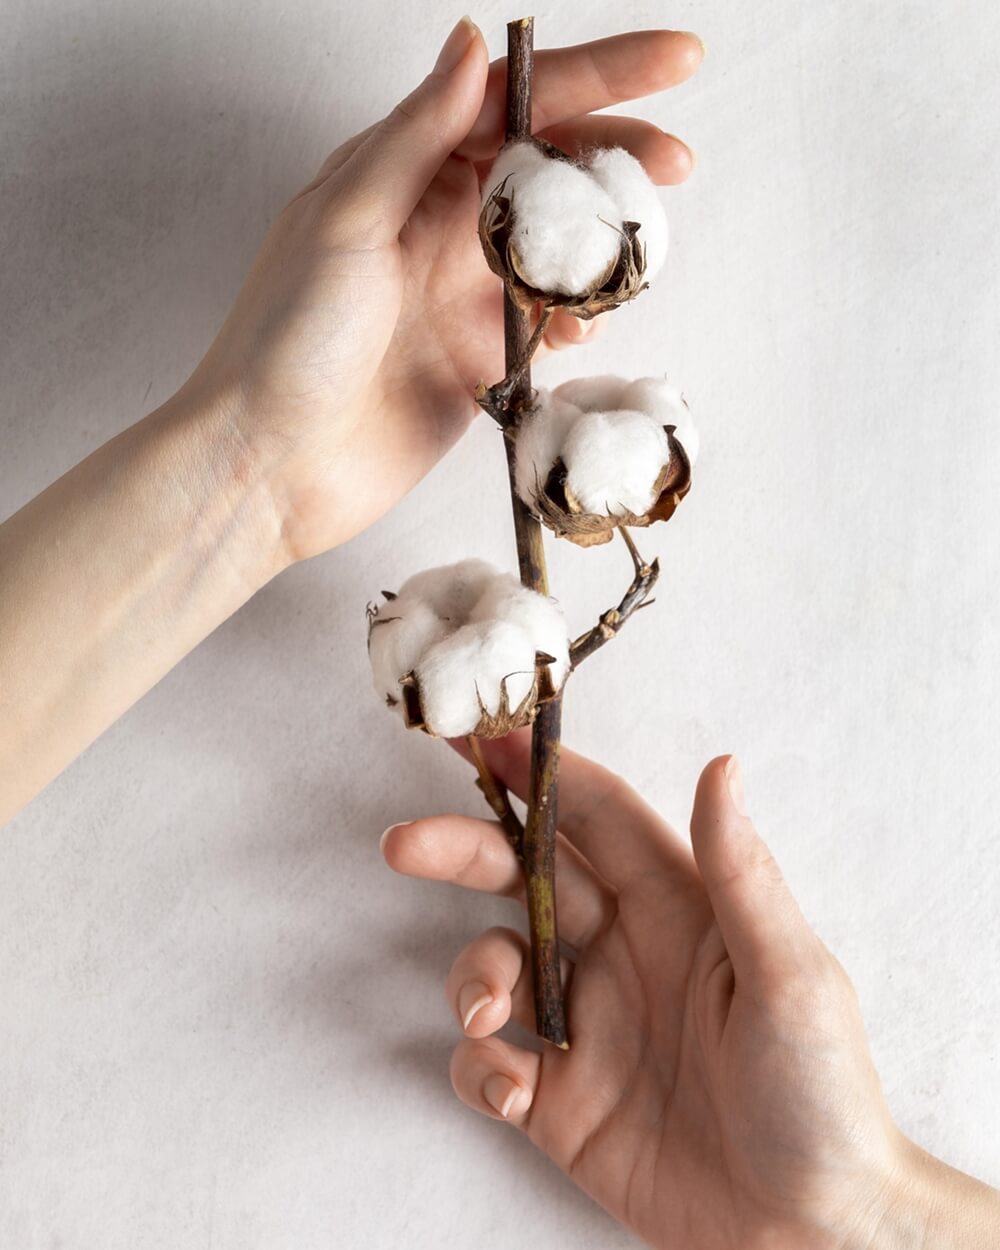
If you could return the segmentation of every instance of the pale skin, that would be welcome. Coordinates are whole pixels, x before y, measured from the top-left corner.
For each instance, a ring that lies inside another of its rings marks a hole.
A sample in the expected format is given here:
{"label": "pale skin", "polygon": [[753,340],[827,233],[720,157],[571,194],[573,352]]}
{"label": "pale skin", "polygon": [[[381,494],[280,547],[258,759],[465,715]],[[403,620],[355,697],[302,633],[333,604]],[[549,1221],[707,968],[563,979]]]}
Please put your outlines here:
{"label": "pale skin", "polygon": [[[0,526],[0,824],[11,817],[217,625],[287,566],[345,542],[391,508],[459,438],[475,414],[474,385],[503,375],[501,297],[474,235],[481,177],[502,140],[504,65],[490,66],[481,33],[465,19],[451,33],[435,69],[389,116],[340,146],[277,217],[219,335],[191,376],[169,401],[99,449]],[[997,1244],[1000,1195],[928,1156],[895,1128],[872,1067],[855,996],[842,969],[809,929],[746,815],[734,761],[709,763],[696,794],[689,846],[614,775],[567,751],[563,760],[559,892],[561,926],[576,955],[567,965],[571,1050],[534,1054],[492,1036],[509,1018],[530,1021],[523,940],[515,931],[490,931],[459,955],[446,989],[466,1034],[452,1058],[458,1096],[478,1111],[520,1127],[594,1198],[651,1245],[659,1247],[985,1247]],[[638,119],[591,116],[594,110],[676,86],[695,73],[704,51],[695,35],[655,30],[537,53],[534,129],[564,148],[615,142],[634,152],[661,186],[684,181],[694,161],[684,142]],[[383,840],[386,859],[399,871],[518,896],[518,865],[496,825],[447,815],[397,827]],[[514,792],[524,793],[527,753],[522,735],[490,745],[490,764]],[[583,324],[560,313],[551,322],[541,353],[580,342]]]}

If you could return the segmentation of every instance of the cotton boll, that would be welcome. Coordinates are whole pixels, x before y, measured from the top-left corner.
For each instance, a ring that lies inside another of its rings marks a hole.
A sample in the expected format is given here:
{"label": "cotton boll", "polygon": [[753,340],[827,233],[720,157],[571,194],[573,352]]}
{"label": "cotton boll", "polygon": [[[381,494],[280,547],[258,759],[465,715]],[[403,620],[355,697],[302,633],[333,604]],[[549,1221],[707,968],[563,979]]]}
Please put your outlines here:
{"label": "cotton boll", "polygon": [[620,515],[627,511],[640,515],[648,511],[655,500],[655,485],[663,466],[669,462],[669,445],[666,433],[656,419],[643,412],[619,410],[583,414],[571,429],[563,448],[563,457],[567,470],[567,488],[589,513]]}
{"label": "cotton boll", "polygon": [[589,377],[577,378],[563,383],[554,389],[553,396],[576,406],[582,411],[607,411],[623,407],[640,407],[636,405],[621,402],[622,394],[628,384],[627,380],[613,375],[598,375]]}
{"label": "cotton boll", "polygon": [[502,151],[485,183],[491,193],[509,173],[503,193],[511,199],[512,225],[509,239],[518,259],[518,269],[523,282],[541,291],[572,296],[590,292],[613,267],[621,247],[621,218],[611,197],[587,171],[570,162],[542,155],[532,144],[514,144]]}
{"label": "cotton boll", "polygon": [[424,600],[439,617],[454,623],[464,623],[471,609],[491,579],[498,575],[498,570],[488,562],[478,559],[468,559],[450,565],[424,570],[412,576],[403,583],[399,593],[400,598],[418,598]]}
{"label": "cotton boll", "polygon": [[668,247],[668,226],[666,216],[655,186],[646,173],[642,165],[631,153],[620,147],[594,151],[589,163],[593,177],[614,201],[620,220],[641,223],[637,238],[646,246],[646,280],[651,279],[663,267]]}
{"label": "cotton boll", "polygon": [[560,688],[569,670],[569,646],[568,631],[563,611],[555,599],[523,586],[512,574],[496,578],[488,587],[473,609],[472,619],[508,623],[518,627],[527,635],[533,652],[540,651],[553,657],[554,661],[548,669],[555,688]]}
{"label": "cotton boll", "polygon": [[416,674],[425,723],[432,732],[443,737],[458,737],[473,733],[481,717],[480,699],[488,714],[495,715],[500,708],[502,684],[506,685],[510,709],[515,709],[529,693],[534,681],[534,651],[531,640],[524,630],[505,622],[475,622],[464,626],[429,648],[417,665]]}
{"label": "cotton boll", "polygon": [[371,628],[369,643],[369,654],[375,688],[383,699],[391,698],[401,703],[400,679],[413,670],[421,655],[431,646],[448,634],[448,625],[439,618],[430,606],[418,598],[401,596],[382,605]]}
{"label": "cotton boll", "polygon": [[580,410],[557,395],[543,388],[538,388],[535,409],[523,415],[517,434],[515,453],[515,488],[520,498],[530,507],[544,487],[550,471],[561,453],[561,448],[571,426],[580,414]]}
{"label": "cotton boll", "polygon": [[697,429],[693,422],[690,411],[682,396],[681,391],[664,377],[647,377],[637,379],[628,385],[622,393],[621,406],[647,413],[663,425],[675,425],[674,436],[684,449],[692,469],[697,459],[700,441]]}

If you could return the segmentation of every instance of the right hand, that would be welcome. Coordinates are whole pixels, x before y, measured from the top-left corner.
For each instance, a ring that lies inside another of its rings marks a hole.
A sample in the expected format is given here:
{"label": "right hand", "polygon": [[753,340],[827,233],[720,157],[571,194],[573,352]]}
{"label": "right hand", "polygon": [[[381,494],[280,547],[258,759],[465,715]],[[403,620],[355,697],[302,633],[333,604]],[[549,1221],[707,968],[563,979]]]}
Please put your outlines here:
{"label": "right hand", "polygon": [[[511,1018],[533,1029],[530,959],[522,936],[502,927],[485,932],[459,955],[446,984],[449,998],[466,1035],[452,1056],[452,1080],[458,1096],[476,1111],[516,1125],[609,1212],[655,1247],[831,1249],[875,1244],[917,1150],[894,1125],[872,1063],[855,992],[845,971],[806,922],[771,855],[744,813],[738,764],[722,756],[706,766],[696,791],[689,846],[616,775],[563,748],[556,901],[563,936],[577,951],[567,970],[568,1053],[547,1046],[540,1055],[492,1036]],[[393,827],[382,849],[396,871],[520,898],[525,895],[520,867],[498,824],[451,814]],[[483,745],[492,770],[515,794],[525,797],[529,764],[528,732]]]}

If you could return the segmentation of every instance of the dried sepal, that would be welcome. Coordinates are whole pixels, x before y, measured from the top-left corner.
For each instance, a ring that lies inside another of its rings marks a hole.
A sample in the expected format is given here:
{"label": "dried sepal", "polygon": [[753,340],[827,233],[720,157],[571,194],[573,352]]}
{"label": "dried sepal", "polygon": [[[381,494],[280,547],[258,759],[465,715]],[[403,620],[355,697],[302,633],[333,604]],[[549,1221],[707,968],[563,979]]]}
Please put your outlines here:
{"label": "dried sepal", "polygon": [[[535,720],[539,706],[555,697],[558,692],[552,680],[549,668],[555,658],[540,651],[536,655],[535,675],[530,690],[516,707],[511,708],[505,681],[501,683],[499,704],[496,712],[491,714],[477,693],[481,713],[478,723],[471,732],[478,738],[501,738]],[[427,724],[421,706],[419,681],[415,673],[410,672],[400,682],[403,698],[403,720],[406,728],[421,730],[431,736],[437,736]]]}
{"label": "dried sepal", "polygon": [[583,547],[603,544],[611,540],[617,527],[645,527],[656,521],[669,519],[690,489],[692,477],[689,459],[682,445],[674,436],[675,425],[664,426],[670,450],[669,460],[662,468],[654,486],[654,502],[646,513],[638,514],[625,510],[619,514],[587,512],[568,488],[566,467],[561,458],[557,460],[534,501],[534,509],[543,523],[556,535]]}
{"label": "dried sepal", "polygon": [[[618,253],[605,272],[598,277],[585,292],[573,294],[540,290],[526,281],[511,235],[514,210],[513,197],[505,193],[510,174],[493,189],[484,203],[479,218],[479,235],[484,254],[490,269],[502,279],[512,299],[523,313],[530,313],[538,303],[545,307],[559,307],[582,320],[588,320],[633,299],[650,284],[645,281],[646,263],[645,245],[637,238],[642,223],[624,221],[621,227],[612,222],[606,223],[621,236]],[[565,161],[584,171],[588,167],[549,143],[532,136],[530,141],[548,157]]]}

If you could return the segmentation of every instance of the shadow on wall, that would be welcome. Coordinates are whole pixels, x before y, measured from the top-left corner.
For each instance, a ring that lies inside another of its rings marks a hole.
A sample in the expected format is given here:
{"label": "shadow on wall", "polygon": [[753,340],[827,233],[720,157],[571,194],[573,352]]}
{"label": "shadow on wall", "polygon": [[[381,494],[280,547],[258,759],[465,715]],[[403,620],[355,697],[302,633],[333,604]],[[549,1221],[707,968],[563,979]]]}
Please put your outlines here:
{"label": "shadow on wall", "polygon": [[[237,27],[219,12],[181,7],[116,6],[113,17],[97,8],[75,9],[41,30],[42,15],[23,19],[23,32],[0,55],[3,124],[0,128],[0,218],[4,226],[4,262],[0,276],[0,370],[9,404],[2,420],[12,435],[24,424],[44,438],[48,421],[87,429],[85,451],[168,396],[188,375],[210,343],[271,221],[336,145],[372,120],[381,106],[349,52],[348,17],[335,6],[323,10],[322,27],[308,30],[309,53],[303,56],[308,15],[282,25],[269,10],[247,13]],[[91,411],[89,388],[104,384],[112,411]],[[123,393],[134,370],[144,383]]]}

